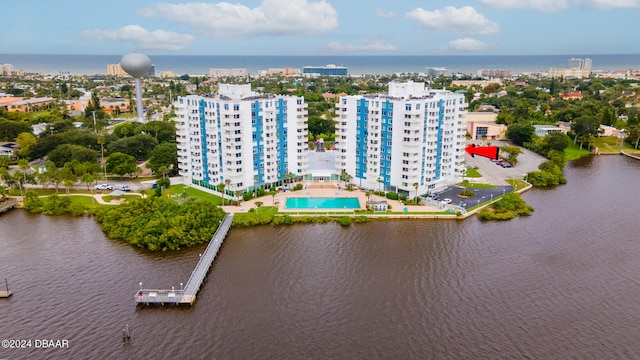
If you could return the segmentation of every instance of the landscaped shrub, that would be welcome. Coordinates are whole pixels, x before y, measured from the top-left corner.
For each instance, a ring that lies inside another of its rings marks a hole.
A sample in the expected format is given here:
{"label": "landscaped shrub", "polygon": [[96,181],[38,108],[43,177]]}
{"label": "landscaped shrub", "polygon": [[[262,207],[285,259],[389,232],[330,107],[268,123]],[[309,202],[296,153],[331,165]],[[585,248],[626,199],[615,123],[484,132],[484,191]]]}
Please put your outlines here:
{"label": "landscaped shrub", "polygon": [[338,219],[338,223],[342,226],[350,226],[352,222],[350,217],[344,216],[346,217],[341,217]]}
{"label": "landscaped shrub", "polygon": [[294,192],[295,191],[301,190],[303,189],[303,185],[299,183],[297,184],[293,187]]}
{"label": "landscaped shrub", "polygon": [[393,192],[389,192],[386,194],[386,198],[392,200],[398,200],[398,193]]}

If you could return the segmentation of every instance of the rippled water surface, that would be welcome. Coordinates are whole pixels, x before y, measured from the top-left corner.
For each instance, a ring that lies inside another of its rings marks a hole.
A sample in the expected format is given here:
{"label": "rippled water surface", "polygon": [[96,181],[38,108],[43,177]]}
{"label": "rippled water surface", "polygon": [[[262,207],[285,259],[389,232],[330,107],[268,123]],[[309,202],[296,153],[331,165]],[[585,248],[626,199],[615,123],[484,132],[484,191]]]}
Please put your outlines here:
{"label": "rippled water surface", "polygon": [[[640,161],[616,156],[583,159],[566,167],[569,184],[552,190],[532,190],[522,196],[536,209],[532,216],[503,223],[485,223],[473,218],[462,221],[405,220],[383,221],[343,228],[335,224],[234,229],[229,234],[193,308],[135,308],[133,297],[141,281],[145,288],[169,288],[187,280],[204,246],[176,253],[152,254],[106,238],[92,218],[46,217],[15,210],[0,216],[0,280],[7,276],[13,297],[0,300],[0,339],[68,339],[69,349],[0,349],[0,359],[182,358],[187,359],[498,359],[574,359],[640,358],[640,236]],[[132,342],[123,346],[121,329],[129,324]]]}

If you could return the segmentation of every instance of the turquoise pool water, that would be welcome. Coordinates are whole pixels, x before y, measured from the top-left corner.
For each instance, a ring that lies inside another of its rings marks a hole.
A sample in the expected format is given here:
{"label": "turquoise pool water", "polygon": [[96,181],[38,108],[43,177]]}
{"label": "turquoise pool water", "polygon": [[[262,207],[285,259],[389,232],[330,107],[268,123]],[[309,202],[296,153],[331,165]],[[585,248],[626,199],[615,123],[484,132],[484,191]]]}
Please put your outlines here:
{"label": "turquoise pool water", "polygon": [[286,202],[286,208],[289,209],[344,209],[344,208],[351,209],[360,209],[358,198],[288,198]]}

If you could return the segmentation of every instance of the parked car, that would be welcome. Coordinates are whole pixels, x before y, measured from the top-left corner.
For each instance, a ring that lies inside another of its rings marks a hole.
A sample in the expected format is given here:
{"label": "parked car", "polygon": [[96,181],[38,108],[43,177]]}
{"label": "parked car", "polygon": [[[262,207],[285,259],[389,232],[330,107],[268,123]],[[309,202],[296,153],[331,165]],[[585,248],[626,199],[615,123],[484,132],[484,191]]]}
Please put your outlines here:
{"label": "parked car", "polygon": [[504,162],[501,166],[504,168],[511,168],[513,167],[511,163],[507,162]]}
{"label": "parked car", "polygon": [[123,185],[119,184],[115,185],[115,187],[116,190],[125,191],[129,191],[131,190],[129,186],[128,185]]}
{"label": "parked car", "polygon": [[445,198],[441,201],[447,204],[452,202],[452,199],[448,198]]}
{"label": "parked car", "polygon": [[112,186],[108,184],[97,184],[95,187],[96,190],[113,190],[113,186]]}

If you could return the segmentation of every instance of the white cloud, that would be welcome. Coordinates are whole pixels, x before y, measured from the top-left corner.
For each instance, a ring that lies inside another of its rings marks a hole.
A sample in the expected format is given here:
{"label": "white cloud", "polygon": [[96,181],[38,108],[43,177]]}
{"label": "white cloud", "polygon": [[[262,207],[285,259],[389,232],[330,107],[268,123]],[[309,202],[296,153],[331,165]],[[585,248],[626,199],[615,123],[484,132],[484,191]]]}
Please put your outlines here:
{"label": "white cloud", "polygon": [[496,8],[507,9],[513,8],[518,9],[533,9],[545,12],[557,12],[565,10],[569,7],[569,0],[480,0],[480,2]]}
{"label": "white cloud", "polygon": [[148,17],[158,16],[163,17],[172,22],[188,24],[204,36],[215,38],[229,38],[252,35],[291,36],[315,36],[328,32],[338,26],[338,16],[336,10],[324,0],[317,1],[299,0],[263,0],[261,6],[254,8],[250,8],[244,5],[224,2],[214,3],[190,3],[178,4],[158,3],[139,10],[138,15]]}
{"label": "white cloud", "polygon": [[466,37],[454,40],[449,42],[446,52],[453,52],[457,53],[466,52],[472,52],[486,50],[495,49],[495,46],[485,43],[481,41]]}
{"label": "white cloud", "polygon": [[128,25],[116,30],[110,30],[94,29],[81,32],[80,35],[87,38],[96,40],[117,41],[121,42],[126,41],[134,43],[139,50],[161,50],[176,51],[183,50],[191,43],[195,41],[194,36],[187,34],[179,34],[174,32],[161,30],[150,31],[138,25]]}
{"label": "white cloud", "polygon": [[376,15],[377,16],[381,18],[392,18],[396,16],[396,13],[394,12],[378,8],[374,10]]}
{"label": "white cloud", "polygon": [[390,44],[379,39],[372,38],[365,41],[363,45],[344,44],[337,42],[332,42],[327,45],[327,49],[332,52],[336,53],[359,52],[377,52],[392,51],[396,49],[396,47]]}
{"label": "white cloud", "polygon": [[481,3],[497,8],[506,9],[532,9],[547,12],[558,12],[566,10],[572,7],[585,8],[611,9],[614,8],[640,8],[640,0],[480,0]]}
{"label": "white cloud", "polygon": [[500,26],[496,23],[489,20],[483,15],[477,12],[473,7],[467,6],[459,8],[448,6],[440,10],[428,11],[421,8],[418,8],[406,14],[408,18],[418,21],[423,28],[431,30],[448,31],[480,35],[494,34],[500,31]]}
{"label": "white cloud", "polygon": [[580,6],[580,5],[588,7],[593,7],[601,9],[622,8],[640,8],[640,0],[575,0],[576,4]]}

